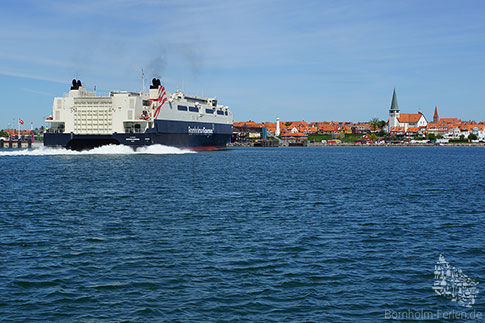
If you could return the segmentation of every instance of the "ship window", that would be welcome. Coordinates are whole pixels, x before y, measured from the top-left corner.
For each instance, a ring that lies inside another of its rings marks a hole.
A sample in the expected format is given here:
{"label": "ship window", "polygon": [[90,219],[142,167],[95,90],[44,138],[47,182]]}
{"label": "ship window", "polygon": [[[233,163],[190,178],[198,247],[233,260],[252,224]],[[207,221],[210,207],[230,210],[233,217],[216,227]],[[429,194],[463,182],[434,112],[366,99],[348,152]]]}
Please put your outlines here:
{"label": "ship window", "polygon": [[228,114],[228,112],[226,110],[225,113],[226,117]]}
{"label": "ship window", "polygon": [[183,111],[187,111],[187,106],[183,106],[179,105],[178,108],[178,110]]}
{"label": "ship window", "polygon": [[214,109],[205,109],[205,112],[209,114],[213,114],[214,113]]}
{"label": "ship window", "polygon": [[189,106],[189,111],[192,112],[199,112],[199,109],[197,107]]}
{"label": "ship window", "polygon": [[218,110],[217,113],[219,115],[224,115],[224,112],[222,110]]}

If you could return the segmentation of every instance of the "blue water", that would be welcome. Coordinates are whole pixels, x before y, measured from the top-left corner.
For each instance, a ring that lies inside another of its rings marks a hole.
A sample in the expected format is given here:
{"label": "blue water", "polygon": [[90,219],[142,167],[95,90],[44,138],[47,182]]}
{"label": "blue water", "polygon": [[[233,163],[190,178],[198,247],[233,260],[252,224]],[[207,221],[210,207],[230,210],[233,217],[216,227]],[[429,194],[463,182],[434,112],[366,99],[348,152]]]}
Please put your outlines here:
{"label": "blue water", "polygon": [[484,312],[485,296],[482,290],[472,308],[466,308],[437,295],[432,291],[434,266],[440,253],[453,265],[483,284],[485,276],[485,177],[484,173],[485,147],[322,147],[318,148],[243,148],[224,151],[175,154],[170,150],[141,155],[127,152],[104,154],[39,153],[17,156],[0,151],[0,317],[2,321],[125,322],[187,321],[320,322],[386,322],[385,311],[445,311]]}

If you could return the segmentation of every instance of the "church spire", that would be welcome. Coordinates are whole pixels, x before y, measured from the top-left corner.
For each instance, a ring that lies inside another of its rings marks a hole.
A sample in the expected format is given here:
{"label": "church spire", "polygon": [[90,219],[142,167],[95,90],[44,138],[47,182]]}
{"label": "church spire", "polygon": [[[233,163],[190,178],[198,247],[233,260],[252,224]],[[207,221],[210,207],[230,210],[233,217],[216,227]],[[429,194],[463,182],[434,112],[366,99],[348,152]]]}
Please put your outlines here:
{"label": "church spire", "polygon": [[435,110],[433,118],[433,122],[436,123],[439,121],[439,116],[437,110],[437,106],[435,106]]}
{"label": "church spire", "polygon": [[395,88],[394,88],[392,100],[391,104],[390,111],[399,111],[399,109],[398,105],[396,92]]}

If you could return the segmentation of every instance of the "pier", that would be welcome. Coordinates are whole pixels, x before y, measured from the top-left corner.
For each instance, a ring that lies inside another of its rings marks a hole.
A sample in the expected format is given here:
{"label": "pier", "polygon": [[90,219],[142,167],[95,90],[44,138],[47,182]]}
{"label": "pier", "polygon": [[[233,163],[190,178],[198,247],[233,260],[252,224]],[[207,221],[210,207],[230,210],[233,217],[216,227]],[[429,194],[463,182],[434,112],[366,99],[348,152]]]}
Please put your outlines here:
{"label": "pier", "polygon": [[23,138],[19,139],[12,139],[10,140],[0,139],[0,149],[25,149],[32,148],[33,143],[31,138],[21,139]]}

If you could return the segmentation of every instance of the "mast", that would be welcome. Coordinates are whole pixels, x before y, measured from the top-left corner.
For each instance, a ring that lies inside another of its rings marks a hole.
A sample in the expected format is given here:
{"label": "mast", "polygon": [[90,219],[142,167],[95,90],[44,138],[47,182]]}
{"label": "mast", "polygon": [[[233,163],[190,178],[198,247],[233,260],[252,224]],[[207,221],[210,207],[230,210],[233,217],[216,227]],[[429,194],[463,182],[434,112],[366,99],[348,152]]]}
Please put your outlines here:
{"label": "mast", "polygon": [[141,72],[142,70],[142,91],[143,93],[145,89],[144,82],[144,71],[142,68]]}

